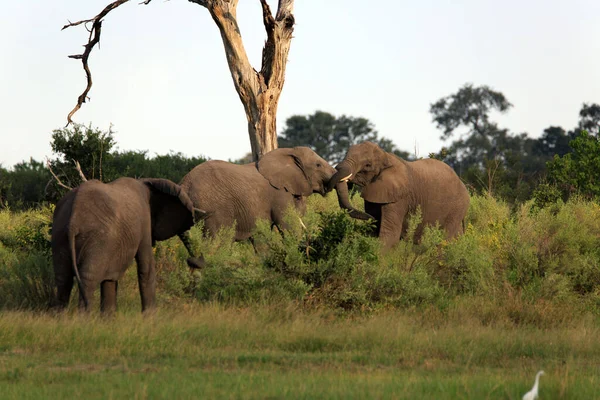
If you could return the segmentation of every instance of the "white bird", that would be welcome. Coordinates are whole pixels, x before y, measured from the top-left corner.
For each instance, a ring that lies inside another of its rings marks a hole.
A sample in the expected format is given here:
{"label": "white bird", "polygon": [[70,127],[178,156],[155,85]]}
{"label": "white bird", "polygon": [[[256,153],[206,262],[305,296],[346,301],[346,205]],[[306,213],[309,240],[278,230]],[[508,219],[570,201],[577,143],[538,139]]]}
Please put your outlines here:
{"label": "white bird", "polygon": [[522,400],[534,400],[538,398],[539,379],[541,375],[545,375],[543,369],[536,374],[535,382],[533,388],[522,397]]}

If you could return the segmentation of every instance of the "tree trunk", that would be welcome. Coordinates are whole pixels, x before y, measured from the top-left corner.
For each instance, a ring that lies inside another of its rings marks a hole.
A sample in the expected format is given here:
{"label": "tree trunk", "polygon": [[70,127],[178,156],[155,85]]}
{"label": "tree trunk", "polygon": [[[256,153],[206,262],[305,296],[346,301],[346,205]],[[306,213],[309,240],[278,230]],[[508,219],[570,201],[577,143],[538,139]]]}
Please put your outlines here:
{"label": "tree trunk", "polygon": [[260,0],[263,12],[263,21],[267,34],[267,38],[263,50],[261,71],[256,71],[250,64],[242,40],[236,18],[236,9],[238,0],[209,0],[202,2],[196,2],[207,8],[211,14],[221,33],[227,59],[234,85],[243,104],[247,119],[253,160],[257,161],[261,156],[277,147],[276,113],[279,99],[285,81],[285,70],[292,37],[294,23],[293,8],[294,0],[279,0],[277,13],[274,18],[266,0]]}
{"label": "tree trunk", "polygon": [[[278,0],[277,14],[273,16],[266,0],[260,0],[267,37],[262,53],[261,71],[256,71],[250,64],[244,47],[236,17],[237,0],[187,0],[207,8],[220,31],[228,64],[236,90],[244,106],[247,119],[253,160],[257,161],[264,154],[277,148],[276,114],[279,99],[284,83],[286,65],[295,22],[293,11],[294,0]],[[92,77],[88,64],[88,58],[94,46],[100,42],[102,22],[107,14],[131,0],[114,0],[93,18],[67,24],[63,29],[83,24],[90,26],[88,42],[83,53],[68,57],[82,60],[87,79],[87,85],[84,91],[78,98],[77,104],[67,117],[67,125],[72,122],[71,118],[86,100],[92,85]],[[148,5],[152,0],[143,0],[140,4]]]}

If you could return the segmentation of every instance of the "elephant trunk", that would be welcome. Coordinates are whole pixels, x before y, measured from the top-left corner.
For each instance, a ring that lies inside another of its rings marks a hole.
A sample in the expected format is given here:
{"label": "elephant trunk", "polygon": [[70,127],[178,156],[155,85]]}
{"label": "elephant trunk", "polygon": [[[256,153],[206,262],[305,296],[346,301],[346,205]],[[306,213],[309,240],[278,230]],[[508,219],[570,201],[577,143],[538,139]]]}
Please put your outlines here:
{"label": "elephant trunk", "polygon": [[351,165],[347,161],[343,161],[334,168],[338,171],[330,178],[328,184],[328,191],[332,190],[335,186],[337,190],[337,184],[343,181],[344,183],[351,178],[353,173]]}
{"label": "elephant trunk", "polygon": [[374,219],[374,217],[364,212],[355,209],[350,202],[347,181],[351,172],[350,168],[347,164],[343,163],[335,167],[338,171],[333,175],[328,184],[329,191],[334,187],[335,187],[338,199],[339,206],[343,209],[350,211],[350,216],[357,219],[365,220]]}

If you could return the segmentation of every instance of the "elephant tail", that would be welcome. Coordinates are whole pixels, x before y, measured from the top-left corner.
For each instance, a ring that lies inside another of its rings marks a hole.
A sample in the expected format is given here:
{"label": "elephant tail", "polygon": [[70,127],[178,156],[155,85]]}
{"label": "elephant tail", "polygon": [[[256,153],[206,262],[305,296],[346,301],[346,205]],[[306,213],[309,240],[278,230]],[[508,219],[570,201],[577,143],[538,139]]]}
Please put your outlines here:
{"label": "elephant tail", "polygon": [[461,222],[462,226],[463,234],[466,232],[466,218],[463,218]]}
{"label": "elephant tail", "polygon": [[77,265],[77,260],[75,239],[76,233],[69,229],[68,240],[71,254],[72,264],[74,272],[77,282],[80,294],[83,300],[86,310],[88,307],[88,300],[86,297],[84,289],[82,283]]}

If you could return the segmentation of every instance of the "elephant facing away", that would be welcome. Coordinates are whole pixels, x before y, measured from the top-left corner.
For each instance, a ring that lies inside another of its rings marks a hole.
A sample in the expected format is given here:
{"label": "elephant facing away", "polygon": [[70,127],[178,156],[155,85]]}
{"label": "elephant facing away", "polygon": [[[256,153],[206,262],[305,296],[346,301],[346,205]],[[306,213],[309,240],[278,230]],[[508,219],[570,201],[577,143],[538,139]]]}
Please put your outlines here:
{"label": "elephant facing away", "polygon": [[[240,241],[251,237],[257,219],[265,219],[277,226],[285,229],[284,216],[286,209],[291,205],[304,214],[306,207],[306,197],[314,193],[325,195],[327,191],[327,184],[335,173],[335,169],[308,147],[297,147],[276,149],[264,155],[258,162],[241,165],[215,160],[205,162],[197,166],[182,179],[180,185],[185,190],[195,206],[209,213],[204,223],[204,230],[212,236],[222,227],[232,226],[235,222],[235,240]],[[347,184],[341,181],[335,189],[345,194],[341,199],[348,199]],[[354,217],[367,219],[365,214],[353,209]],[[188,250],[192,254],[188,238],[181,236]],[[196,266],[192,260],[188,260],[189,266]]]}
{"label": "elephant facing away", "polygon": [[[362,187],[362,195],[365,205],[365,211],[376,219],[377,234],[387,249],[399,241],[407,231],[407,216],[420,206],[422,214],[422,222],[417,228],[415,239],[419,240],[424,226],[438,223],[446,232],[447,238],[452,238],[463,233],[464,229],[463,223],[469,207],[470,197],[466,188],[454,171],[443,162],[433,159],[424,159],[411,162],[403,160],[391,153],[386,152],[373,142],[364,142],[350,147],[344,159],[336,167],[337,171],[329,183],[330,188],[342,181],[349,181]],[[340,204],[346,204],[345,199],[340,199]]]}
{"label": "elephant facing away", "polygon": [[86,181],[65,195],[58,203],[53,216],[52,235],[52,251],[57,293],[57,306],[62,309],[68,304],[75,277],[80,289],[79,308],[87,310],[96,287],[101,287],[101,311],[111,312],[115,311],[118,281],[135,258],[137,265],[139,287],[143,312],[155,307],[155,264],[153,249],[155,242],[167,239],[189,229],[194,223],[195,218],[204,218],[204,211],[194,208],[192,202],[180,186],[166,179],[143,179],[121,178],[107,184],[96,180]]}

